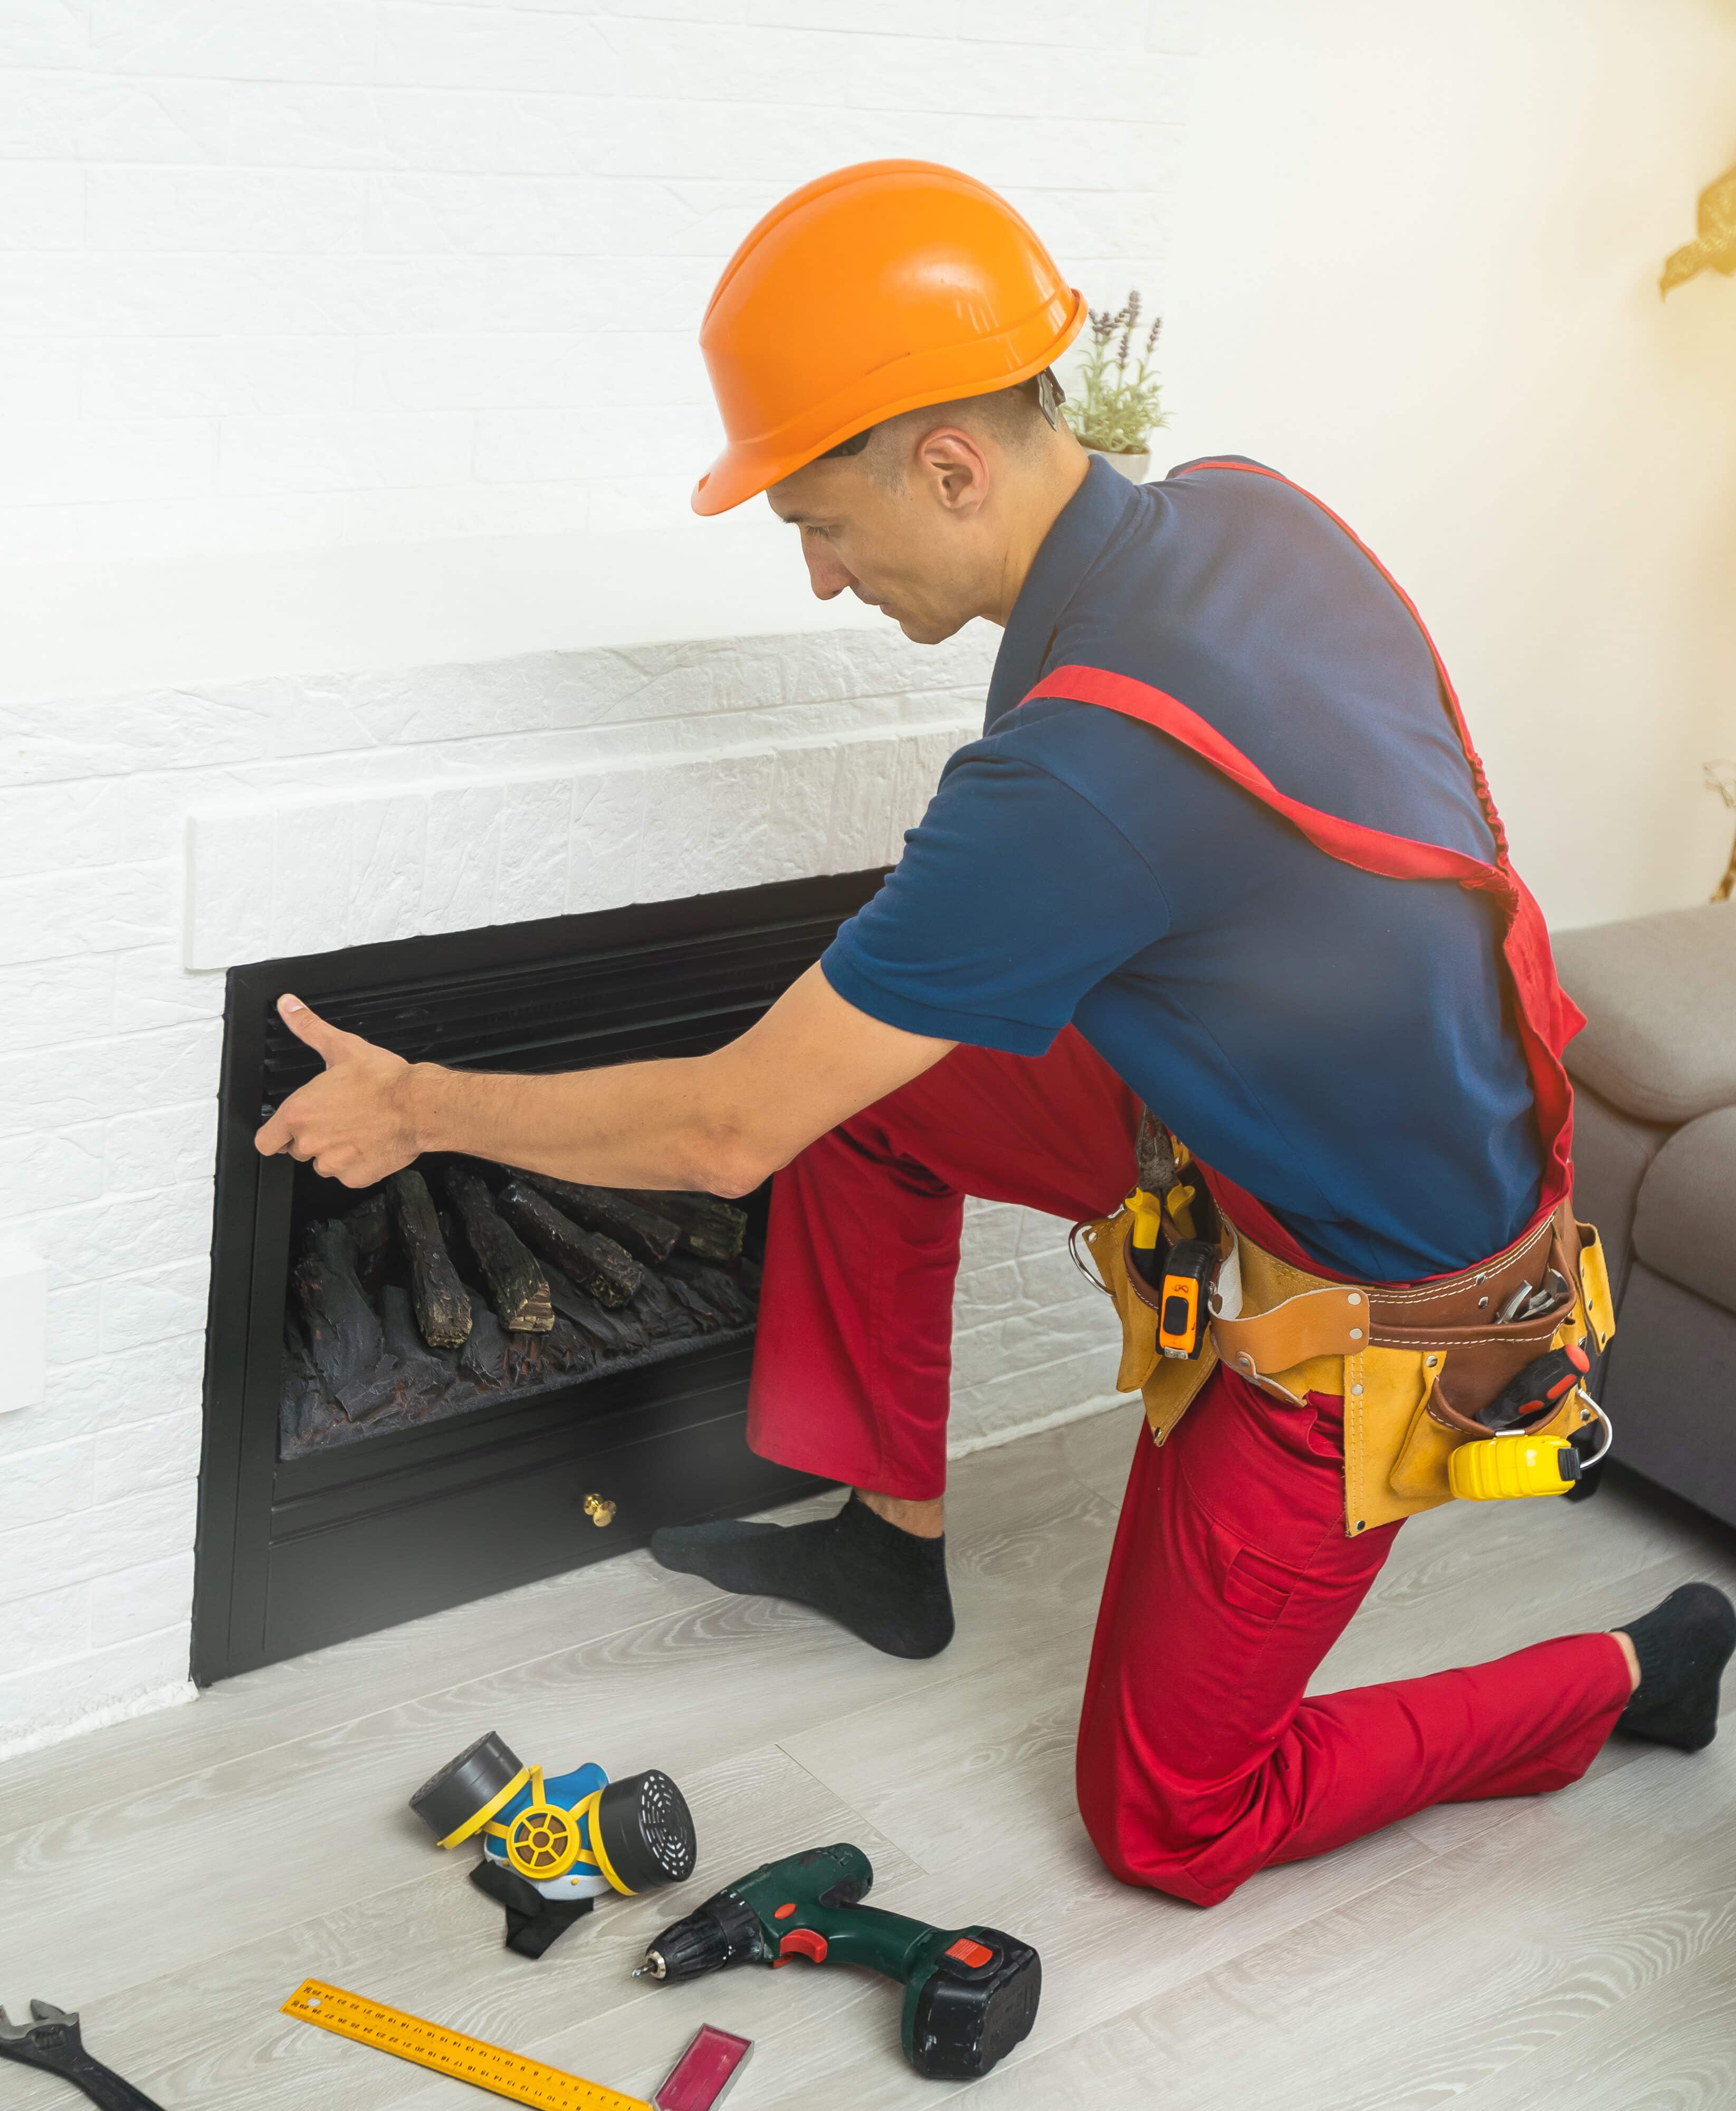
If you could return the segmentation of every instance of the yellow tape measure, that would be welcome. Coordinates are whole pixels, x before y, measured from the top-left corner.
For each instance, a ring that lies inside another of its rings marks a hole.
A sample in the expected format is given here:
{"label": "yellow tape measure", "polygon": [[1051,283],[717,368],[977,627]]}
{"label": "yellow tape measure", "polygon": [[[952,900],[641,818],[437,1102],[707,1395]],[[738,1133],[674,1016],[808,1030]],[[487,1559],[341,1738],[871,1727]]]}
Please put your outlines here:
{"label": "yellow tape measure", "polygon": [[283,2005],[281,2013],[465,2081],[539,2111],[654,2111],[644,2101],[314,1979],[309,1979]]}

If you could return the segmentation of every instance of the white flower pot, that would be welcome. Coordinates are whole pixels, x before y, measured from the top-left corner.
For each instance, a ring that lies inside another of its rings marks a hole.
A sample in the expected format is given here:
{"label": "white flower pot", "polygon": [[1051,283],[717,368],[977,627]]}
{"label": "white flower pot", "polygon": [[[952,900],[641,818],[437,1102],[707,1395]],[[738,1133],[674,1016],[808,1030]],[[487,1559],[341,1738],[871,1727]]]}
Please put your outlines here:
{"label": "white flower pot", "polygon": [[1136,452],[1110,452],[1088,447],[1086,452],[1105,462],[1129,480],[1137,484],[1147,480],[1151,459],[1149,451]]}

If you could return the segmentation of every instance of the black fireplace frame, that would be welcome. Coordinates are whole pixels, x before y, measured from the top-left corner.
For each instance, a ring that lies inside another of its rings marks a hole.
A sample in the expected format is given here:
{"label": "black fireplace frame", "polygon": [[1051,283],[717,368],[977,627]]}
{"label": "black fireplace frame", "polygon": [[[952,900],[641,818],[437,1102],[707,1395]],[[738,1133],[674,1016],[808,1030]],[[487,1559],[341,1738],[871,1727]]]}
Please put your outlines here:
{"label": "black fireplace frame", "polygon": [[[881,869],[248,965],[229,971],[221,1081],[193,1631],[193,1677],[202,1684],[641,1546],[659,1523],[744,1512],[795,1498],[823,1484],[754,1456],[744,1441],[750,1342],[705,1346],[662,1362],[288,1461],[278,1458],[279,1406],[295,1165],[254,1151],[275,999],[287,988],[342,1017],[344,999],[446,976],[546,969],[728,933],[764,938],[782,966],[670,1013],[657,1049],[692,1052],[721,1045],[750,1025],[883,880]],[[614,1522],[596,1530],[582,1507],[593,1491],[616,1504]],[[604,1036],[591,1061],[615,1061],[642,1048],[615,1046]],[[493,1060],[487,1068],[551,1067]]]}

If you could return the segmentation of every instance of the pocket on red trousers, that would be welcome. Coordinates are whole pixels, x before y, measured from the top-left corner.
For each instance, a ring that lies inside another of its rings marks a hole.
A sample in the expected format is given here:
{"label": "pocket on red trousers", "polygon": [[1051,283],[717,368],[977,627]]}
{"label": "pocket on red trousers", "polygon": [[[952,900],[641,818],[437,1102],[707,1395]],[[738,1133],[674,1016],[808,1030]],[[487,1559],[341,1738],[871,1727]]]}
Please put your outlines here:
{"label": "pocket on red trousers", "polygon": [[1212,1536],[1220,1590],[1225,1603],[1266,1624],[1276,1621],[1285,1611],[1300,1578],[1295,1571],[1242,1543],[1222,1527],[1214,1525]]}

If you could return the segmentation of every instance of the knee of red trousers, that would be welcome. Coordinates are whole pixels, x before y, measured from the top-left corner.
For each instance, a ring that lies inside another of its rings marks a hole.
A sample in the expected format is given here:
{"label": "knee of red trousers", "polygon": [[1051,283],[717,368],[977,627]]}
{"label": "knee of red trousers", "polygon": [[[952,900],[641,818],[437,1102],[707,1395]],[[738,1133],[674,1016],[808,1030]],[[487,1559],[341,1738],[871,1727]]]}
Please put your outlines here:
{"label": "knee of red trousers", "polygon": [[1265,1854],[1236,1850],[1234,1823],[1212,1799],[1128,1765],[1126,1755],[1099,1748],[1090,1762],[1081,1741],[1077,1782],[1078,1808],[1092,1844],[1106,1868],[1123,1883],[1157,1891],[1202,1908],[1221,1903],[1266,1864]]}

